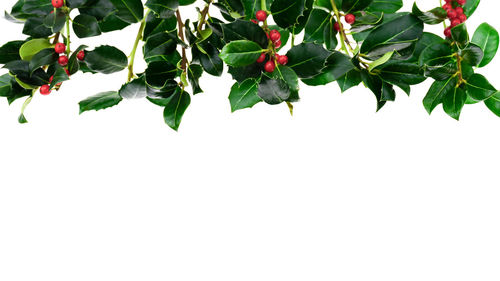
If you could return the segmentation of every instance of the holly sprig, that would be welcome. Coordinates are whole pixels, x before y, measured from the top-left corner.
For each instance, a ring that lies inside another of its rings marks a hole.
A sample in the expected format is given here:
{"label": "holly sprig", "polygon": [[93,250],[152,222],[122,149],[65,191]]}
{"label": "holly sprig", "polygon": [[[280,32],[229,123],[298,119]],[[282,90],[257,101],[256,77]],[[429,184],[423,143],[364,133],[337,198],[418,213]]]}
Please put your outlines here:
{"label": "holly sprig", "polygon": [[[429,79],[434,81],[423,101],[425,109],[430,113],[440,104],[448,115],[458,120],[464,105],[482,102],[494,113],[500,117],[500,93],[477,70],[491,63],[499,47],[499,33],[487,23],[481,24],[470,38],[465,23],[476,9],[480,0],[448,0],[436,3],[436,8],[429,11],[420,10],[416,2],[410,12],[402,12],[403,0],[206,0],[202,1],[190,0],[118,0],[18,0],[5,17],[12,22],[23,24],[24,39],[9,42],[0,47],[0,63],[8,72],[0,77],[0,96],[6,97],[9,103],[21,98],[25,99],[19,121],[26,124],[25,109],[38,93],[45,95],[64,90],[64,82],[77,77],[77,73],[109,74],[125,70],[124,84],[110,91],[99,93],[80,102],[80,113],[112,107],[128,99],[147,99],[153,104],[162,108],[165,123],[177,131],[193,96],[203,92],[200,82],[201,75],[221,76],[226,68],[235,81],[229,92],[229,99],[232,111],[250,108],[261,102],[273,105],[285,103],[293,114],[293,103],[298,102],[301,83],[311,86],[325,85],[336,82],[342,92],[361,84],[375,95],[378,110],[396,99],[396,87],[410,95],[411,87]],[[85,39],[109,32],[117,32],[130,25],[138,25],[137,35],[131,42],[132,50],[128,56],[122,51],[108,44],[92,47],[85,46]],[[425,25],[444,24],[444,33],[440,35],[424,32]],[[145,70],[137,72],[134,65],[140,52],[147,65]],[[182,13],[187,9],[196,9],[198,16],[193,19],[183,18]],[[82,43],[76,47],[75,36]]]}

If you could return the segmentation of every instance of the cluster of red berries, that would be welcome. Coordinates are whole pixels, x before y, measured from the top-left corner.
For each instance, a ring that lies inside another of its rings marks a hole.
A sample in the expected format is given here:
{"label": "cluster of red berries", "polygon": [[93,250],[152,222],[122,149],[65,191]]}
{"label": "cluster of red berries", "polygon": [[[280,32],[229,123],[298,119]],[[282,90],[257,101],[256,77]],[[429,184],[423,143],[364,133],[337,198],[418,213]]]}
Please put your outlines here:
{"label": "cluster of red berries", "polygon": [[[348,14],[344,16],[345,22],[351,25],[355,23],[356,22],[356,18],[355,15],[351,14]],[[337,22],[335,22],[334,24],[334,28],[338,33],[340,30],[340,24]]]}
{"label": "cluster of red berries", "polygon": [[456,26],[460,24],[465,22],[467,20],[467,16],[464,13],[463,7],[466,3],[466,0],[445,0],[446,3],[441,7],[447,11],[447,16],[450,21],[450,26],[449,26],[445,29],[444,34],[447,38],[451,38],[451,29]]}
{"label": "cluster of red berries", "polygon": [[[67,49],[65,44],[61,43],[57,43],[54,48],[54,50],[57,54],[61,54],[60,55],[58,59],[58,63],[63,67],[65,67],[68,65],[69,61],[68,57],[63,53],[65,53]],[[40,88],[40,93],[43,95],[48,95],[52,92],[51,91],[50,85],[46,84],[47,85],[42,85]],[[83,61],[85,57],[85,52],[80,50],[77,54],[77,59],[81,61]],[[64,68],[68,76],[70,75],[68,68]],[[54,77],[52,75],[49,80],[49,84],[50,82],[51,84]],[[60,87],[62,83],[59,83],[55,86]]]}
{"label": "cluster of red berries", "polygon": [[[286,65],[288,62],[288,57],[285,55],[280,55],[273,51],[270,56],[270,60],[265,63],[264,68],[265,72],[273,73],[276,67],[276,62],[281,65]],[[272,42],[274,48],[280,48],[282,44],[281,39],[281,33],[277,30],[270,30],[268,34],[266,31],[267,38]],[[251,19],[253,23],[259,24],[259,22],[265,22],[268,16],[267,12],[263,10],[256,11],[256,20]],[[257,63],[263,63],[267,57],[267,53],[262,53],[258,59],[257,58]]]}

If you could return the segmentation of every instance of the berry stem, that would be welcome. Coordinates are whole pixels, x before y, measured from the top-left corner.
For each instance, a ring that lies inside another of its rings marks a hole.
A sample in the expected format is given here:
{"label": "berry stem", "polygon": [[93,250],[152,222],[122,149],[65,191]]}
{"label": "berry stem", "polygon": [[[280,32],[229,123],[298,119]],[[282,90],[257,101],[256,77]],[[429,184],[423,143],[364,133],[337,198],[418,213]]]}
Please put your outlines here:
{"label": "berry stem", "polygon": [[[181,40],[181,41],[185,42],[184,30],[184,26],[181,15],[179,9],[177,9],[176,13],[176,17],[177,19],[179,32],[178,33]],[[186,47],[182,46],[182,57],[181,68],[183,72],[186,72],[188,62],[186,52]]]}
{"label": "berry stem", "polygon": [[203,26],[206,22],[206,18],[208,14],[210,7],[211,3],[212,5],[213,0],[210,0],[206,5],[204,9],[202,10],[201,14],[201,18],[197,27],[198,32],[201,32],[201,30]]}
{"label": "berry stem", "polygon": [[67,46],[66,53],[69,58],[69,56],[71,51],[69,50],[71,49],[70,46],[71,43],[70,38],[70,19],[69,12],[66,16],[66,30],[67,42]]}
{"label": "berry stem", "polygon": [[266,0],[261,0],[261,10],[266,11],[267,11],[267,9]]}
{"label": "berry stem", "polygon": [[339,24],[340,30],[339,30],[341,42],[341,47],[344,52],[349,55],[349,51],[347,50],[346,45],[350,47],[348,48],[352,51],[353,51],[352,47],[350,45],[344,29],[343,24],[341,24],[341,16],[339,11],[338,8],[337,8],[334,0],[330,0],[336,19]]}
{"label": "berry stem", "polygon": [[135,76],[134,71],[134,65],[135,61],[136,53],[139,43],[143,38],[143,34],[144,32],[146,19],[150,11],[149,9],[148,9],[145,14],[143,20],[142,18],[141,24],[134,43],[133,48],[130,55],[130,61],[128,67],[128,77],[127,82],[130,82],[134,77]]}

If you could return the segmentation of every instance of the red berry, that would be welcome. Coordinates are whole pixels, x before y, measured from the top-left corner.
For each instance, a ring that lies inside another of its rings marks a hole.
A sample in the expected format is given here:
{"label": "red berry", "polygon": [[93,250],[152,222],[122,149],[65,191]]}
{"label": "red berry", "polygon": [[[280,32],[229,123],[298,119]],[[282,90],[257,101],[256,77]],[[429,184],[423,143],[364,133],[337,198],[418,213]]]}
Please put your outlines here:
{"label": "red berry", "polygon": [[260,10],[256,12],[256,18],[257,20],[262,22],[266,20],[267,18],[267,12],[262,10]]}
{"label": "red berry", "polygon": [[444,34],[447,38],[451,38],[451,27],[448,27],[444,30]]}
{"label": "red berry", "polygon": [[53,79],[54,76],[52,75],[49,79],[49,83],[52,83]]}
{"label": "red berry", "polygon": [[456,7],[455,10],[458,15],[465,13],[464,12],[463,8],[461,7]]}
{"label": "red berry", "polygon": [[340,31],[340,24],[337,22],[335,22],[333,28],[334,26],[334,28],[337,32]]}
{"label": "red berry", "polygon": [[57,43],[54,48],[56,53],[60,54],[65,52],[66,50],[66,45],[62,43]]}
{"label": "red berry", "polygon": [[457,4],[461,5],[462,6],[466,4],[466,0],[456,0]]}
{"label": "red berry", "polygon": [[283,43],[279,40],[277,41],[275,41],[274,44],[275,48],[280,48],[282,44]]}
{"label": "red berry", "polygon": [[451,21],[451,26],[452,28],[462,23],[461,22],[458,18],[456,18]]}
{"label": "red berry", "polygon": [[49,95],[51,92],[50,86],[48,85],[44,85],[40,87],[40,93],[43,95]]}
{"label": "red berry", "polygon": [[271,30],[269,34],[270,39],[274,42],[279,41],[281,39],[281,35],[279,31],[277,30]]}
{"label": "red berry", "polygon": [[256,62],[259,63],[260,63],[264,62],[266,58],[266,54],[264,53],[262,53],[259,58],[258,58]]}
{"label": "red berry", "polygon": [[286,65],[288,62],[288,57],[286,55],[282,55],[284,56],[281,56],[277,59],[278,63],[282,65]]}
{"label": "red berry", "polygon": [[85,51],[81,50],[83,51],[79,51],[77,54],[77,59],[81,61],[83,61],[85,57]]}
{"label": "red berry", "polygon": [[446,10],[451,10],[452,9],[452,5],[449,3],[447,3],[443,5],[442,8]]}
{"label": "red berry", "polygon": [[58,60],[58,63],[62,66],[66,66],[68,64],[69,60],[67,56],[60,56]]}
{"label": "red berry", "polygon": [[52,0],[52,4],[54,8],[61,8],[64,4],[64,0]]}
{"label": "red berry", "polygon": [[355,23],[356,19],[356,17],[352,14],[348,14],[346,15],[345,16],[345,20],[348,24],[352,24]]}
{"label": "red berry", "polygon": [[276,67],[275,63],[273,63],[275,62],[271,60],[266,63],[264,69],[265,67],[265,71],[270,73],[274,72],[274,71]]}
{"label": "red berry", "polygon": [[68,69],[66,68],[65,67],[65,71],[68,76],[70,76],[70,73]]}
{"label": "red berry", "polygon": [[458,16],[458,18],[462,23],[466,21],[467,20],[467,16],[464,14],[462,14]]}
{"label": "red berry", "polygon": [[455,10],[451,9],[449,11],[448,9],[447,15],[449,19],[453,19],[457,17],[457,14]]}

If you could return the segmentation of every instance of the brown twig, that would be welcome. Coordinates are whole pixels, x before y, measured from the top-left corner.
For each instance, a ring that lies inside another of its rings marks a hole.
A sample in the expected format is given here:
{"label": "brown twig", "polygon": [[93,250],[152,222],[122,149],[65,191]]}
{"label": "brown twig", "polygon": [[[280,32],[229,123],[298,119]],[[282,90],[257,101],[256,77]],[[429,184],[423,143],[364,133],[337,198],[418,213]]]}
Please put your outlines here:
{"label": "brown twig", "polygon": [[[176,13],[177,23],[178,21],[178,27],[179,31],[178,31],[180,39],[184,42],[185,42],[184,29],[184,24],[182,20],[181,15],[179,10],[177,10]],[[181,67],[184,72],[186,72],[187,68],[187,62],[188,62],[186,54],[186,49],[183,45],[182,48],[182,60]]]}

